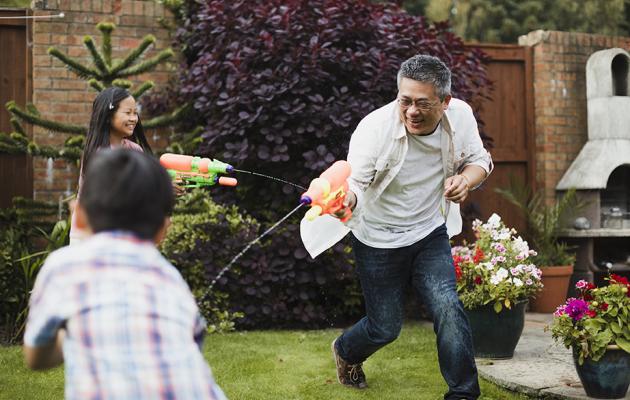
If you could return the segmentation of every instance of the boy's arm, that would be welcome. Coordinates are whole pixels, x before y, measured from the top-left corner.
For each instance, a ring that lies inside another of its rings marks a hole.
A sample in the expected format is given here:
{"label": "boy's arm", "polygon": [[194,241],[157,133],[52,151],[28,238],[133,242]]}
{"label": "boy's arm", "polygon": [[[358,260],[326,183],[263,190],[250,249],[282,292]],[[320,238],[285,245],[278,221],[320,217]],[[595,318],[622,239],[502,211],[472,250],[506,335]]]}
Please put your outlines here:
{"label": "boy's arm", "polygon": [[63,353],[62,348],[65,335],[65,329],[59,329],[54,340],[40,346],[35,347],[24,344],[23,349],[26,363],[28,367],[34,370],[43,370],[56,367],[63,363]]}

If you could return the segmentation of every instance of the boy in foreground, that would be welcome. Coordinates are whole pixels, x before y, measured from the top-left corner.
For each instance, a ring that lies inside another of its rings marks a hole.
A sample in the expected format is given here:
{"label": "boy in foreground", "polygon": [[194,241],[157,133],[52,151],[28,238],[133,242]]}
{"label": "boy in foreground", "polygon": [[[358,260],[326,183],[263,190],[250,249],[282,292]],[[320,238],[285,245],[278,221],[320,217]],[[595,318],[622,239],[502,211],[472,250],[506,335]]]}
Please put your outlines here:
{"label": "boy in foreground", "polygon": [[24,340],[24,352],[27,365],[33,369],[46,369],[65,363],[65,399],[225,399],[224,395],[213,379],[211,371],[201,351],[205,325],[189,288],[179,273],[154,247],[164,237],[174,203],[171,179],[155,159],[132,150],[118,149],[100,151],[88,167],[76,212],[78,225],[92,232],[92,236],[79,246],[62,248],[49,256],[37,277],[30,301],[30,309]]}

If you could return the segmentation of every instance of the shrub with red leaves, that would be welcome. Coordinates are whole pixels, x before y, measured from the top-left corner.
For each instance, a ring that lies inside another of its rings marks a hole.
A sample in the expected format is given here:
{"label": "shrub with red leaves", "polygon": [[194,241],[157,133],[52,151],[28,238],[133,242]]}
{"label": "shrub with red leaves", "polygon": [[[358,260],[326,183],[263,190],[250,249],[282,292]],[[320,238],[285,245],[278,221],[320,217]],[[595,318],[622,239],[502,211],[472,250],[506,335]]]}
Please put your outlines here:
{"label": "shrub with red leaves", "polygon": [[[424,18],[410,15],[394,4],[375,4],[360,0],[339,0],[197,1],[187,0],[177,14],[178,22],[175,43],[184,56],[180,71],[179,89],[173,96],[180,101],[191,101],[195,111],[187,123],[205,126],[198,153],[220,159],[242,169],[280,177],[305,186],[337,159],[345,159],[350,136],[360,119],[373,110],[393,100],[396,95],[396,74],[401,62],[418,53],[432,54],[443,60],[453,71],[453,96],[468,101],[483,97],[489,83],[482,63],[483,53],[465,47],[461,39],[450,33],[446,24],[429,26]],[[271,313],[284,309],[279,303],[296,303],[296,313],[283,311],[289,321],[301,321],[299,309],[321,309],[310,292],[321,292],[319,276],[335,277],[327,281],[325,289],[331,299],[344,299],[354,278],[349,274],[340,275],[350,260],[342,245],[312,262],[305,263],[303,247],[297,234],[282,236],[279,253],[258,255],[281,263],[299,282],[299,289],[292,286],[279,287],[287,282],[269,280],[278,295],[271,298],[262,295],[248,300],[247,292],[236,293],[230,290],[235,307],[247,311],[250,326],[269,319]],[[212,195],[221,202],[236,203],[267,226],[280,218],[298,204],[300,191],[289,185],[283,185],[244,175],[238,175],[240,183],[236,191],[213,190]],[[309,323],[326,320],[326,316],[315,312],[309,318]],[[254,280],[268,276],[258,269]],[[223,245],[219,243],[208,243],[209,248]],[[288,222],[297,225],[298,218]],[[242,269],[242,274],[255,273]]]}

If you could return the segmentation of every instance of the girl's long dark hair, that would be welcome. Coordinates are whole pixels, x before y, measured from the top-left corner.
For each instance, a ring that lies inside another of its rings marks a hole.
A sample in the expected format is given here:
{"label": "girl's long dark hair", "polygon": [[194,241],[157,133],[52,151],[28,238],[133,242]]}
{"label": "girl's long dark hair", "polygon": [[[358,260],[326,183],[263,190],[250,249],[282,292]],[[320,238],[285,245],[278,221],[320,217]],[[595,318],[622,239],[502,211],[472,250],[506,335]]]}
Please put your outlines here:
{"label": "girl's long dark hair", "polygon": [[[101,148],[110,148],[110,133],[112,118],[118,108],[121,101],[132,95],[125,89],[114,86],[105,89],[97,95],[93,103],[91,118],[81,161],[81,173],[86,170],[89,161],[96,151]],[[132,135],[126,139],[134,142],[141,146],[146,153],[152,154],[152,151],[148,143],[139,117]]]}

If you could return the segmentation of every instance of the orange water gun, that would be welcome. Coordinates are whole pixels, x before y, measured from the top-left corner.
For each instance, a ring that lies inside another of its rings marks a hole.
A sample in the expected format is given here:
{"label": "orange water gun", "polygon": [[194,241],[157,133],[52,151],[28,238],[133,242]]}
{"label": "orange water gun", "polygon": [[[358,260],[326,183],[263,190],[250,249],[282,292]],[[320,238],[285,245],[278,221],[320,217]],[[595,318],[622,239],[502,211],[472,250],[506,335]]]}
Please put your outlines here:
{"label": "orange water gun", "polygon": [[193,156],[169,153],[165,153],[160,158],[160,163],[167,171],[175,183],[184,187],[195,187],[212,186],[216,184],[227,186],[237,186],[237,181],[235,178],[220,176],[218,174],[230,173],[235,169],[230,165],[215,159],[203,158]]}
{"label": "orange water gun", "polygon": [[312,206],[305,215],[306,220],[312,221],[321,214],[334,214],[343,209],[345,214],[339,219],[343,222],[347,221],[352,215],[351,209],[342,205],[348,190],[347,180],[351,173],[351,168],[349,163],[343,160],[339,160],[323,172],[319,177],[312,180],[307,191],[301,196],[300,203]]}

